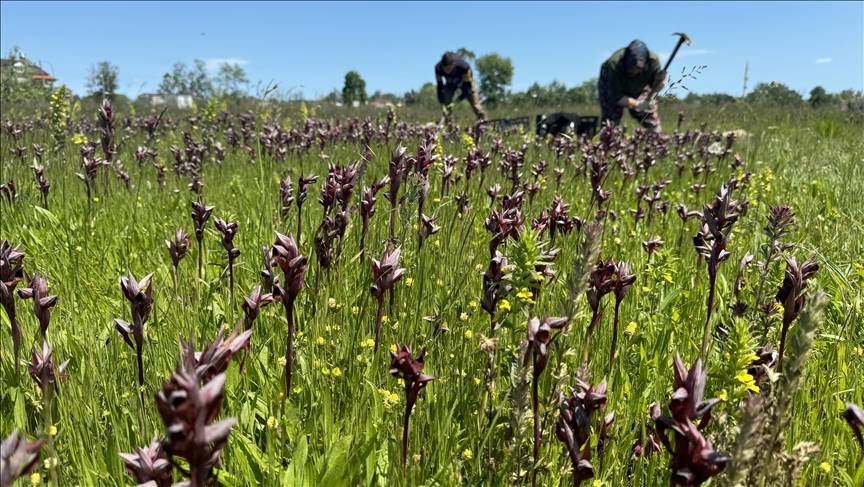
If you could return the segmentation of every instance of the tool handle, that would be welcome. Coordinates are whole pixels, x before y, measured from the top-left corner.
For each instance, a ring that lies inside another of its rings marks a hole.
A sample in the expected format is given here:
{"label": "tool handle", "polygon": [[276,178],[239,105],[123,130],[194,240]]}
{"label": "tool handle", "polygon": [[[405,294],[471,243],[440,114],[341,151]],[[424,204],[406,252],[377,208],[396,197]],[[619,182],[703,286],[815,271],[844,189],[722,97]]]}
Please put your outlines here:
{"label": "tool handle", "polygon": [[681,44],[679,42],[674,49],[670,56],[667,60],[663,68],[663,71],[668,71],[668,69]]}
{"label": "tool handle", "polygon": [[669,66],[670,66],[672,61],[676,55],[682,44],[683,44],[684,40],[683,38],[679,38],[678,42],[677,42],[675,47],[666,62],[663,68],[663,71],[668,71]]}

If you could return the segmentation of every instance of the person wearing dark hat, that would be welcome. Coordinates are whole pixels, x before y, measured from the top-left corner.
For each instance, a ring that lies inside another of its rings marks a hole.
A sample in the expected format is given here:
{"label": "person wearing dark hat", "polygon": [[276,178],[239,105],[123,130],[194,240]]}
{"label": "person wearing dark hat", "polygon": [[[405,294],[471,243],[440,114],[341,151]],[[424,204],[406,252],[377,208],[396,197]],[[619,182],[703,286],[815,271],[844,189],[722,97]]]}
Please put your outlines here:
{"label": "person wearing dark hat", "polygon": [[649,51],[645,43],[639,40],[634,40],[626,47],[616,51],[602,64],[598,84],[598,92],[602,114],[602,121],[619,124],[623,115],[623,111],[626,107],[633,118],[637,120],[643,128],[654,131],[660,131],[660,120],[657,110],[657,105],[652,94],[660,91],[664,85],[667,73],[662,70],[658,55]]}
{"label": "person wearing dark hat", "polygon": [[[445,117],[449,117],[455,103],[464,99],[468,100],[474,112],[479,119],[486,120],[486,115],[481,105],[478,90],[473,78],[471,67],[462,57],[452,52],[446,52],[435,66],[435,73],[437,85],[437,97],[442,106]],[[454,102],[454,96],[457,90],[461,91],[459,96]]]}

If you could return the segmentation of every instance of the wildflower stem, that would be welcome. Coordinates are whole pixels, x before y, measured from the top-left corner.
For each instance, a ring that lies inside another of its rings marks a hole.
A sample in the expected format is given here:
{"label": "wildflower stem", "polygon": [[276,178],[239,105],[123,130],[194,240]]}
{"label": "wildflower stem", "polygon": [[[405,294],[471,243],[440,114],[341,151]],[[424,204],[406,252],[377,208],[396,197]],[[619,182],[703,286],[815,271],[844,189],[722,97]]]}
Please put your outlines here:
{"label": "wildflower stem", "polygon": [[595,328],[599,322],[603,314],[599,311],[592,314],[592,318],[587,331],[586,338],[583,350],[583,354],[582,361],[583,365],[587,365],[589,357],[589,354],[591,339]]}
{"label": "wildflower stem", "polygon": [[297,237],[296,241],[298,246],[301,245],[302,220],[302,205],[298,204],[297,230]]}
{"label": "wildflower stem", "polygon": [[[406,407],[403,422],[402,445],[402,461],[403,473],[407,468],[407,456],[409,436],[409,423],[412,406],[410,402],[406,400]],[[406,380],[406,399],[407,397],[407,382]]]}
{"label": "wildflower stem", "polygon": [[144,398],[144,380],[143,357],[143,343],[140,341],[136,341],[136,352],[138,379],[139,393],[141,401],[142,407],[145,403]]}
{"label": "wildflower stem", "polygon": [[378,302],[376,315],[375,338],[374,350],[372,351],[377,352],[379,346],[380,336],[380,332],[383,314],[383,300],[378,298]]}
{"label": "wildflower stem", "polygon": [[14,367],[16,376],[18,375],[20,367],[19,360],[20,362],[21,334],[20,327],[13,308],[9,314],[11,324],[14,353]]}
{"label": "wildflower stem", "polygon": [[294,327],[293,316],[293,299],[286,299],[284,306],[285,308],[288,330],[286,348],[286,360],[284,374],[285,372],[285,377],[286,393],[285,391],[286,400],[290,397],[292,377],[293,353],[294,355],[293,344]]}
{"label": "wildflower stem", "polygon": [[708,349],[708,344],[711,332],[710,325],[714,305],[715,295],[716,269],[709,268],[709,293],[707,303],[707,307],[706,320],[704,325],[702,345],[701,346],[700,358],[705,362]]}
{"label": "wildflower stem", "polygon": [[202,279],[203,257],[203,239],[198,237],[197,241],[198,245],[198,258],[197,262],[198,266],[198,279],[200,280]]}
{"label": "wildflower stem", "polygon": [[614,311],[613,328],[613,332],[611,344],[610,359],[610,366],[609,364],[610,374],[616,359],[616,349],[618,334],[619,316],[619,312],[621,300],[616,300]]}
{"label": "wildflower stem", "polygon": [[229,284],[231,303],[233,307],[234,300],[234,274],[233,263],[234,259],[229,257],[229,261],[228,265],[229,271]]}
{"label": "wildflower stem", "polygon": [[43,394],[44,408],[44,412],[43,416],[45,433],[47,437],[50,461],[49,466],[50,471],[51,485],[58,486],[58,477],[56,469],[56,449],[53,437],[50,430],[53,425],[53,412],[52,408],[53,396],[53,386],[46,381],[43,384],[42,390]]}
{"label": "wildflower stem", "polygon": [[778,358],[777,367],[780,371],[783,363],[785,348],[787,334],[791,323],[786,323],[784,319],[781,330],[781,335],[779,343],[779,353]]}
{"label": "wildflower stem", "polygon": [[540,420],[539,409],[538,384],[539,374],[537,368],[537,358],[536,354],[532,354],[533,370],[532,393],[533,425],[533,466],[531,476],[531,483],[532,487],[536,487],[536,482],[537,468],[539,459],[540,441]]}

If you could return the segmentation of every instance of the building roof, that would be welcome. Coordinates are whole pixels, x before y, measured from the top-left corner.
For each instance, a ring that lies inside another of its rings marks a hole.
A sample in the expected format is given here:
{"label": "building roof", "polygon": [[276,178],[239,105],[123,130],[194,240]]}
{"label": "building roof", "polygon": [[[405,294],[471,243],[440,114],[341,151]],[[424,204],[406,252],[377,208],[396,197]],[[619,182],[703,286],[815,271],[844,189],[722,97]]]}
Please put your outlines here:
{"label": "building roof", "polygon": [[22,57],[17,59],[7,58],[0,59],[0,68],[12,68],[19,67],[17,64],[20,63],[20,67],[24,69],[30,75],[31,79],[38,80],[54,81],[57,80],[38,65],[26,58]]}

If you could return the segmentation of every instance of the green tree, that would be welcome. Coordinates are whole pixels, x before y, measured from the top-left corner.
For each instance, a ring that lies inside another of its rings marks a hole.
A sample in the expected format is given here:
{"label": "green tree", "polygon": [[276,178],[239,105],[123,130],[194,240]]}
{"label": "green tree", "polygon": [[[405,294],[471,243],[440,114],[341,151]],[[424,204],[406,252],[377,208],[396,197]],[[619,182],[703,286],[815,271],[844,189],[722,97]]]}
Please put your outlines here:
{"label": "green tree", "polygon": [[367,98],[366,87],[366,82],[357,71],[352,70],[346,73],[342,93],[342,101],[346,104],[353,104],[354,100],[362,104],[366,102]]}
{"label": "green tree", "polygon": [[594,104],[599,103],[598,90],[598,78],[591,78],[568,90],[568,102],[576,104]]}
{"label": "green tree", "polygon": [[321,100],[322,101],[330,103],[335,103],[339,101],[340,99],[340,94],[338,90],[334,88],[331,92],[324,96]]}
{"label": "green tree", "polygon": [[[48,85],[26,80],[27,66],[30,62],[17,46],[13,46],[7,55],[7,59],[11,60],[11,65],[0,70],[0,103],[4,116],[19,109],[23,113],[33,108],[33,104],[39,105],[48,101],[51,91]],[[15,61],[21,61],[22,65],[20,69],[15,67]],[[22,82],[21,78],[26,78]]]}
{"label": "green tree", "polygon": [[462,47],[455,51],[456,54],[465,59],[469,61],[473,61],[476,60],[476,55],[472,50]]}
{"label": "green tree", "polygon": [[500,102],[504,101],[508,93],[507,89],[511,84],[514,71],[514,67],[510,58],[503,57],[496,53],[491,53],[479,57],[476,62],[477,71],[480,78],[479,89],[481,94],[486,102],[493,105]]}
{"label": "green tree", "polygon": [[754,104],[769,104],[779,106],[797,106],[804,102],[801,95],[784,84],[777,82],[770,83],[759,83],[746,97],[747,101]]}
{"label": "green tree", "polygon": [[183,94],[187,93],[188,87],[188,74],[185,63],[178,62],[173,65],[172,71],[164,74],[158,89],[159,94],[172,95]]}
{"label": "green tree", "polygon": [[205,61],[195,59],[193,69],[188,69],[185,63],[179,62],[175,63],[171,71],[164,74],[158,90],[159,93],[171,95],[191,95],[197,98],[207,98],[212,94],[213,88],[213,83],[207,71]]}
{"label": "green tree", "polygon": [[118,86],[118,67],[109,62],[103,61],[91,67],[87,83],[87,88],[90,95],[96,97],[106,97],[113,99],[116,93]]}
{"label": "green tree", "polygon": [[220,64],[218,69],[218,73],[216,77],[216,83],[218,90],[221,94],[233,97],[238,97],[242,95],[249,82],[244,69],[237,63],[229,63],[225,62]]}
{"label": "green tree", "polygon": [[405,93],[404,98],[406,105],[413,106],[436,107],[438,104],[436,85],[430,82],[423,84],[419,90],[412,90]]}
{"label": "green tree", "polygon": [[711,93],[697,94],[690,91],[684,99],[685,103],[700,105],[715,106],[721,106],[736,102],[737,98],[725,93]]}
{"label": "green tree", "polygon": [[834,100],[832,95],[828,94],[824,88],[820,86],[816,86],[810,91],[809,96],[808,102],[812,108],[818,108],[826,106],[831,105]]}

